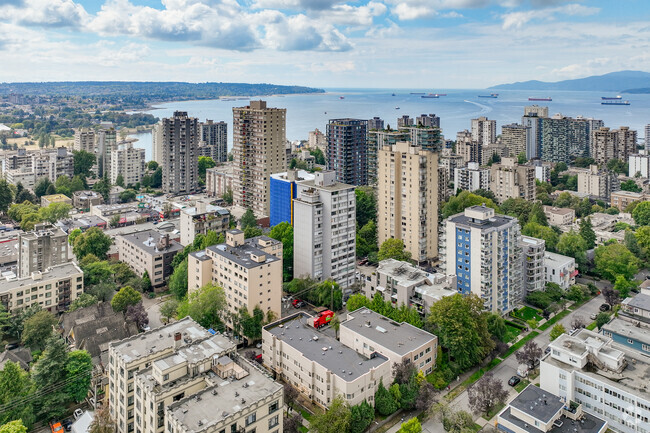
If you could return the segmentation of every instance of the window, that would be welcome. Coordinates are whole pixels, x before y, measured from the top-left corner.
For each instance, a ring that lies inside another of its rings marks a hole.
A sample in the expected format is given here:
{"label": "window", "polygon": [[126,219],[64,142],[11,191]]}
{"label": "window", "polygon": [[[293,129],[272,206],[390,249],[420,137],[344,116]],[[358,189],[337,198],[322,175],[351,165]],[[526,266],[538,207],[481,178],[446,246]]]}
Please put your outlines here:
{"label": "window", "polygon": [[169,378],[169,374],[164,374],[163,377],[163,381],[167,381]]}
{"label": "window", "polygon": [[269,421],[268,428],[270,429],[277,426],[279,423],[279,417],[280,416],[276,415],[275,416],[269,419]]}
{"label": "window", "polygon": [[246,417],[246,426],[247,426],[255,422],[256,420],[256,413],[254,413]]}
{"label": "window", "polygon": [[270,414],[278,410],[279,408],[279,403],[277,400],[269,405],[269,414]]}

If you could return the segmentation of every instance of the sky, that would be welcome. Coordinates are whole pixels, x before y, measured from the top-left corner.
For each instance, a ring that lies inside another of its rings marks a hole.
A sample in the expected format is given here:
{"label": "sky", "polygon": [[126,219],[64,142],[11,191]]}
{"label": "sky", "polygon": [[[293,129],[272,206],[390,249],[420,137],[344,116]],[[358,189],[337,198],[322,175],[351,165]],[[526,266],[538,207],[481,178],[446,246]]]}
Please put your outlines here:
{"label": "sky", "polygon": [[0,0],[0,82],[102,80],[275,83],[330,88],[483,88],[497,84],[534,79],[556,81],[628,69],[650,71],[650,0],[212,0]]}

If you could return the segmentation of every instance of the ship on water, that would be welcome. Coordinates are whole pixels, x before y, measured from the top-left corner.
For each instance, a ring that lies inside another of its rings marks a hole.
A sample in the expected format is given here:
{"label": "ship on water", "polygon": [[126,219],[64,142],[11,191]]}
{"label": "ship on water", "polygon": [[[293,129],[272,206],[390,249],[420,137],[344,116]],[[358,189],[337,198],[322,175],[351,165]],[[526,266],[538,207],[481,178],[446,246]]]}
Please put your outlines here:
{"label": "ship on water", "polygon": [[528,100],[531,101],[545,101],[549,102],[552,101],[552,97],[540,98],[529,97]]}
{"label": "ship on water", "polygon": [[488,95],[478,95],[479,98],[498,98],[499,94],[497,93],[492,93]]}
{"label": "ship on water", "polygon": [[439,98],[440,95],[438,94],[431,94],[431,93],[427,95],[422,95],[421,98]]}
{"label": "ship on water", "polygon": [[601,102],[601,105],[630,105],[630,101],[626,100],[625,101],[619,100],[605,100]]}
{"label": "ship on water", "polygon": [[410,92],[411,95],[425,95],[425,93],[423,92]]}
{"label": "ship on water", "polygon": [[604,100],[621,100],[622,98],[622,96],[620,95],[618,95],[614,97],[608,97],[602,96],[601,99]]}

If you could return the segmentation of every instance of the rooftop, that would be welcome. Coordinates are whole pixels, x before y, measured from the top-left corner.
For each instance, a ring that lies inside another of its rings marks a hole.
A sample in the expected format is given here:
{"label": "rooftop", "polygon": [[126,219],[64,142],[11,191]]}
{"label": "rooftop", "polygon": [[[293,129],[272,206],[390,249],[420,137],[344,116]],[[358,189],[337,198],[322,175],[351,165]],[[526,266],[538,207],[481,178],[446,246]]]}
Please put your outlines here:
{"label": "rooftop", "polygon": [[555,213],[553,214],[563,215],[574,214],[576,210],[569,208],[561,208],[550,206],[544,205],[543,208],[544,212]]}
{"label": "rooftop", "polygon": [[643,193],[628,191],[620,190],[618,191],[612,191],[611,194],[613,195],[615,194],[619,196],[626,196],[630,198],[639,199],[641,199],[646,195]]}
{"label": "rooftop", "polygon": [[226,209],[219,206],[212,205],[210,204],[206,204],[204,212],[197,212],[197,207],[186,207],[182,209],[182,212],[188,215],[192,216],[215,213],[221,215],[227,215],[230,213]]}
{"label": "rooftop", "polygon": [[565,405],[558,397],[547,392],[536,386],[530,384],[509,403],[510,406],[527,414],[535,418],[544,423],[550,422]]}
{"label": "rooftop", "polygon": [[[245,244],[234,247],[224,244],[219,244],[208,247],[208,249],[248,269],[254,268],[260,266],[280,260],[280,259],[271,254],[269,254],[249,244],[245,243]],[[251,256],[265,256],[265,260],[261,262],[255,261]]]}
{"label": "rooftop", "polygon": [[[507,226],[519,222],[516,218],[510,216],[495,214],[494,215],[484,219],[478,218],[473,214],[477,215],[486,209],[485,206],[473,206],[466,209],[464,213],[454,215],[448,218],[448,221],[455,223],[458,226],[469,228],[477,228],[482,230],[504,228]],[[486,213],[484,214],[488,215],[491,213]]]}
{"label": "rooftop", "polygon": [[[316,177],[313,174],[305,170],[297,170],[297,176],[294,181],[312,180]],[[289,177],[287,172],[281,172],[279,173],[271,174],[270,177],[277,180],[286,181],[292,181]]]}
{"label": "rooftop", "polygon": [[281,391],[283,387],[248,362],[239,357],[236,363],[250,374],[238,380],[231,378],[225,380],[216,375],[213,379],[215,384],[168,406],[168,415],[186,427],[187,431],[201,432],[222,421],[257,404],[261,400]]}
{"label": "rooftop", "polygon": [[285,343],[293,347],[306,358],[321,365],[346,382],[353,381],[389,360],[382,355],[377,353],[373,358],[368,359],[349,348],[336,339],[318,331],[308,323],[314,318],[302,311],[265,327],[264,329]]}
{"label": "rooftop", "polygon": [[225,353],[236,349],[236,344],[223,335],[219,334],[215,334],[209,338],[181,348],[175,353],[165,358],[159,359],[152,363],[161,370],[166,370],[174,366],[187,362],[191,364],[210,358],[215,355],[221,355]]}
{"label": "rooftop", "polygon": [[156,230],[150,229],[126,235],[120,235],[125,241],[133,244],[138,248],[146,252],[151,255],[167,252],[177,252],[183,249],[181,245],[171,239],[168,240],[168,244],[165,248],[164,239],[167,235],[159,232]]}
{"label": "rooftop", "polygon": [[540,239],[523,235],[521,237],[522,242],[523,242],[530,245],[531,246],[544,246],[546,242],[542,239]]}
{"label": "rooftop", "polygon": [[574,258],[555,253],[550,252],[545,250],[544,257],[544,261],[548,263],[549,265],[554,266],[560,266],[566,264],[570,262],[575,262]]}
{"label": "rooftop", "polygon": [[646,310],[650,310],[650,296],[643,293],[640,293],[635,296],[630,298],[626,298],[622,303],[626,306],[631,307],[635,307],[639,309]]}
{"label": "rooftop", "polygon": [[126,363],[136,360],[143,356],[170,349],[174,344],[174,334],[178,332],[182,333],[182,338],[181,343],[183,347],[194,343],[196,340],[205,339],[211,336],[209,332],[188,316],[180,321],[145,332],[117,342],[111,342],[108,346],[114,348],[115,352],[124,359]]}
{"label": "rooftop", "polygon": [[63,194],[54,194],[50,195],[47,195],[40,197],[50,202],[68,201],[72,200],[70,198]]}
{"label": "rooftop", "polygon": [[[73,262],[66,263],[50,267],[45,271],[41,273],[36,273],[32,276],[4,281],[0,284],[0,293],[8,292],[24,286],[30,286],[37,281],[40,284],[47,281],[59,280],[79,274],[83,274],[82,270]],[[37,276],[38,279],[34,279],[33,276]]]}
{"label": "rooftop", "polygon": [[339,326],[347,328],[356,333],[402,356],[407,354],[434,340],[438,340],[435,335],[413,326],[405,322],[399,323],[377,313],[365,307],[363,307],[347,314],[347,320],[343,321]]}
{"label": "rooftop", "polygon": [[384,273],[391,276],[392,279],[396,281],[397,284],[410,285],[420,282],[421,283],[428,283],[428,278],[429,274],[417,267],[410,264],[410,263],[389,258],[381,261],[377,270],[378,273]]}
{"label": "rooftop", "polygon": [[337,182],[331,185],[318,185],[314,179],[301,181],[300,180],[299,184],[308,188],[313,188],[319,190],[328,191],[332,192],[346,190],[356,188],[352,185],[346,184],[345,183]]}
{"label": "rooftop", "polygon": [[641,342],[650,346],[650,329],[645,326],[637,326],[633,323],[629,321],[618,318],[617,317],[602,327],[602,331],[608,331]]}

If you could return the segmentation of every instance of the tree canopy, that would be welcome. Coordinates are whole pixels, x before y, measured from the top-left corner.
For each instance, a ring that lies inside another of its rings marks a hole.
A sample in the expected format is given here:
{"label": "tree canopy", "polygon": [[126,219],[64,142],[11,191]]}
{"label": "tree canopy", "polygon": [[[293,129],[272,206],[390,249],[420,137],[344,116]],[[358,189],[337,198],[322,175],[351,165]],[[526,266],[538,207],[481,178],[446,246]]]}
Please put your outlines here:
{"label": "tree canopy", "polygon": [[405,246],[402,240],[393,238],[389,238],[383,242],[378,252],[378,260],[383,260],[391,258],[396,260],[403,261],[407,261],[411,259],[411,253],[405,250]]}
{"label": "tree canopy", "polygon": [[467,191],[462,191],[456,196],[452,197],[443,205],[442,210],[443,218],[447,218],[450,216],[463,212],[465,208],[477,205],[485,204],[485,206],[492,208],[498,211],[498,207],[491,199],[480,196]]}
{"label": "tree canopy", "polygon": [[636,256],[630,252],[625,245],[616,242],[605,245],[602,245],[596,248],[594,260],[596,269],[602,277],[614,283],[618,275],[623,275],[627,280],[632,280],[638,271],[638,266],[639,262]]}
{"label": "tree canopy", "polygon": [[78,260],[82,260],[87,254],[92,254],[102,260],[106,258],[106,254],[110,248],[112,241],[110,237],[105,234],[99,227],[92,227],[84,233],[77,235],[74,240],[73,251]]}

